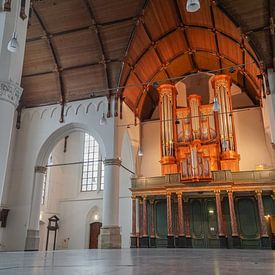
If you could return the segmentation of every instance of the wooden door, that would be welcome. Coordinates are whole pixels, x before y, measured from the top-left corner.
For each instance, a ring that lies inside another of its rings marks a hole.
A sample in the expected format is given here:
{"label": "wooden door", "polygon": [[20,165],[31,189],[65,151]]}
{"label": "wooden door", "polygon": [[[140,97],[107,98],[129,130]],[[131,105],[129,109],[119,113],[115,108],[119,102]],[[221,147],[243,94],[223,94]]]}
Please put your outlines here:
{"label": "wooden door", "polygon": [[98,237],[100,233],[100,228],[102,227],[102,223],[98,222],[95,222],[90,224],[90,236],[89,249],[97,249],[98,247]]}

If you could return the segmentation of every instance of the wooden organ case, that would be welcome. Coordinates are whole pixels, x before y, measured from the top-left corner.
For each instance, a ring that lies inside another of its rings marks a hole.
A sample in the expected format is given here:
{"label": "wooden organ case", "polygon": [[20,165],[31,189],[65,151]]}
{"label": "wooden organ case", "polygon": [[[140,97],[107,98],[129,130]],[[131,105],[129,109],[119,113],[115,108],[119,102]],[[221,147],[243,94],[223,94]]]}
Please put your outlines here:
{"label": "wooden organ case", "polygon": [[177,108],[176,97],[177,93],[174,85],[168,84],[161,85],[158,90],[160,96],[159,105],[160,112],[161,142],[161,156],[162,174],[180,173],[182,181],[201,181],[211,179],[211,171],[218,170],[224,170],[239,171],[239,158],[237,151],[231,97],[231,77],[227,75],[218,75],[213,77],[212,84],[217,108],[213,108],[213,104],[202,105],[201,100],[201,96],[193,94],[188,97],[188,106],[184,108]]}

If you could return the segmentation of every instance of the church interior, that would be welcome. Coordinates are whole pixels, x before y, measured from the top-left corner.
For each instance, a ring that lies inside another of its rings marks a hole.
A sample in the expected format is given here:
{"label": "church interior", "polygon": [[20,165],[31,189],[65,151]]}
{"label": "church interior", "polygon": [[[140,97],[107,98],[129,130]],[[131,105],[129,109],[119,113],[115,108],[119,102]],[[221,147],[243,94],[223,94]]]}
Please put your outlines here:
{"label": "church interior", "polygon": [[[196,0],[0,0],[0,248],[0,252],[14,252],[43,253],[55,251],[79,251],[84,257],[100,257],[97,251],[128,251],[138,257],[140,251],[149,257],[151,252],[160,257],[163,249],[170,248],[169,253],[191,253],[185,260],[188,266],[189,256],[199,257],[200,249],[212,248],[232,256],[244,250],[253,258],[253,251],[261,250],[268,260],[275,246],[275,0]],[[138,270],[115,272],[108,270],[109,274],[142,274]],[[0,274],[5,261],[4,256],[0,262]],[[208,274],[223,274],[211,269]],[[85,254],[84,249],[96,254]],[[212,257],[221,252],[211,252]]]}

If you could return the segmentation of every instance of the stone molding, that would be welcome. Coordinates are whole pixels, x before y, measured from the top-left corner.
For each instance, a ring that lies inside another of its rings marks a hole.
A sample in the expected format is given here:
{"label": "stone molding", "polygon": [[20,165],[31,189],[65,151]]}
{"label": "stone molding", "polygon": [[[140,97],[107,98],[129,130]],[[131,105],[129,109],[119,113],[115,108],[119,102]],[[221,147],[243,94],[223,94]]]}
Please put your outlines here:
{"label": "stone molding", "polygon": [[15,83],[11,81],[6,81],[0,80],[0,100],[5,101],[11,103],[16,109],[18,105],[20,98],[22,94],[23,90],[20,86]]}
{"label": "stone molding", "polygon": [[35,173],[39,173],[46,174],[47,170],[47,167],[41,166],[36,166],[35,169]]}
{"label": "stone molding", "polygon": [[105,159],[103,162],[105,166],[111,166],[115,165],[117,166],[121,166],[121,160],[118,158],[114,159]]}

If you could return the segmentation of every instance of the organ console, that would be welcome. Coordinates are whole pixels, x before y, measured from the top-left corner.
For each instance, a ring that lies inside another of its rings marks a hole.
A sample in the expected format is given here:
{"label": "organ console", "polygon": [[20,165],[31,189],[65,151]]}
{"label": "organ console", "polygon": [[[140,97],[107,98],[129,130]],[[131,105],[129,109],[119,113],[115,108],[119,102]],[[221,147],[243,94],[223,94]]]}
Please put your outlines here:
{"label": "organ console", "polygon": [[178,108],[176,98],[177,92],[174,85],[168,84],[161,85],[158,89],[160,97],[159,103],[160,115],[161,139],[161,156],[162,174],[180,173],[182,181],[193,181],[210,180],[212,170],[225,170],[238,171],[240,158],[237,152],[231,96],[231,78],[227,75],[218,75],[213,77],[212,82],[212,86],[214,90],[214,98],[219,107],[217,111],[213,107],[213,103],[207,104],[202,104],[201,96],[194,94],[188,96],[188,106],[183,108]]}

